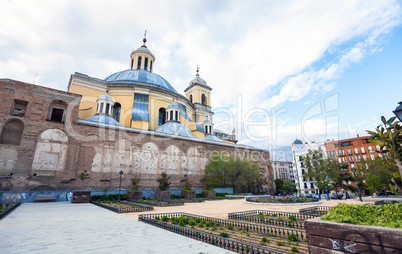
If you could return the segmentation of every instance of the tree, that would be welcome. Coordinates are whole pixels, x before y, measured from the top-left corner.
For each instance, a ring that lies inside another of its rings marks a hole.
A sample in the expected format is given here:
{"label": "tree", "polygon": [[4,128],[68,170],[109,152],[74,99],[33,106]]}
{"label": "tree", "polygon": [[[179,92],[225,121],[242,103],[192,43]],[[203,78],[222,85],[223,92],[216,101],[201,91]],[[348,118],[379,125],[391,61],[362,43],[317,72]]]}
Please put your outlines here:
{"label": "tree", "polygon": [[242,159],[227,155],[226,152],[221,151],[212,155],[207,164],[205,170],[205,183],[207,188],[222,187],[233,187],[237,191],[250,191],[252,187],[256,184],[262,184],[266,182],[263,172],[265,170],[258,168],[258,162],[251,161],[246,159]]}
{"label": "tree", "polygon": [[323,190],[332,180],[337,181],[341,178],[341,174],[339,165],[335,161],[331,159],[326,159],[322,150],[309,150],[307,154],[303,158],[304,164],[307,171],[302,175],[310,181],[313,181],[316,186]]}
{"label": "tree", "polygon": [[293,182],[289,181],[285,181],[282,186],[282,190],[287,193],[292,193],[296,191],[297,189],[296,190],[296,186]]}
{"label": "tree", "polygon": [[166,172],[162,172],[161,175],[161,177],[156,180],[159,182],[159,189],[160,191],[164,191],[168,190],[171,184],[170,180],[169,182],[170,176],[168,176]]}
{"label": "tree", "polygon": [[[377,157],[373,160],[367,161],[363,161],[359,166],[359,171],[364,175],[360,177],[365,179],[367,185],[367,189],[371,192],[376,192],[380,191],[391,182],[392,175],[397,169],[395,164],[391,163],[386,158]],[[359,182],[360,182],[364,179],[360,179]]]}
{"label": "tree", "polygon": [[279,179],[275,179],[274,183],[275,182],[276,189],[277,191],[281,191],[282,189],[282,185],[283,187],[284,182],[283,180],[278,178]]}
{"label": "tree", "polygon": [[[376,152],[383,153],[395,164],[399,171],[399,176],[402,176],[402,127],[399,121],[395,121],[397,117],[392,117],[387,121],[383,115],[381,118],[383,124],[378,126],[375,131],[367,131],[372,137],[368,141],[375,145],[380,145],[380,150]],[[398,190],[400,187],[394,177],[390,180],[397,186]],[[398,177],[398,175],[395,176]]]}
{"label": "tree", "polygon": [[131,180],[130,178],[131,186],[131,190],[136,191],[140,190],[139,189],[140,178],[138,174],[134,174],[133,178]]}

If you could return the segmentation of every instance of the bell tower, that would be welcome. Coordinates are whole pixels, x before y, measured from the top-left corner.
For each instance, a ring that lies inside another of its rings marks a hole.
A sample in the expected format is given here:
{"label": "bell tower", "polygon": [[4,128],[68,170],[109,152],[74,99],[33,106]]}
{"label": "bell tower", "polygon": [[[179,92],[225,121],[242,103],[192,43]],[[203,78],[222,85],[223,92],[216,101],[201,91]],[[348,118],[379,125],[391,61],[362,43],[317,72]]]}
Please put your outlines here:
{"label": "bell tower", "polygon": [[196,117],[195,122],[201,123],[207,119],[212,119],[213,112],[211,110],[211,94],[212,88],[207,85],[206,81],[200,78],[198,65],[197,67],[196,74],[194,79],[190,82],[188,87],[185,89],[186,97],[191,103],[193,103],[196,108]]}

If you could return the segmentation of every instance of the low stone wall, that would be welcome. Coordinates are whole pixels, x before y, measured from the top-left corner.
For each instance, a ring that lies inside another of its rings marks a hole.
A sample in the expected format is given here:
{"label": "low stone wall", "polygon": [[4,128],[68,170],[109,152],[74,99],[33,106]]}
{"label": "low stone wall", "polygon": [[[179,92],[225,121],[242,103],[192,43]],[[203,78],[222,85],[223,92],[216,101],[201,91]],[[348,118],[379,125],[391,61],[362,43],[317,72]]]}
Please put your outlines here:
{"label": "low stone wall", "polygon": [[310,253],[364,253],[402,253],[402,229],[391,228],[361,225],[323,221],[319,218],[315,218],[306,221],[305,223]]}

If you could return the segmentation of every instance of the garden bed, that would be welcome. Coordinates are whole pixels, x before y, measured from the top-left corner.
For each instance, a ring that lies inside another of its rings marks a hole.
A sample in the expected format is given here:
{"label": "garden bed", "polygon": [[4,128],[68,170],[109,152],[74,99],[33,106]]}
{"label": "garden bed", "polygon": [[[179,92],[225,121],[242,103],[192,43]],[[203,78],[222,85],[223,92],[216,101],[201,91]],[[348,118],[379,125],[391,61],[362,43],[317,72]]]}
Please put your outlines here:
{"label": "garden bed", "polygon": [[231,213],[228,213],[228,218],[232,220],[241,220],[245,218],[249,218],[255,216],[261,217],[261,215],[265,217],[274,219],[278,217],[282,217],[282,219],[289,220],[289,216],[294,216],[296,219],[296,221],[302,221],[320,216],[320,215],[294,213],[286,212],[275,211],[265,210],[250,210],[248,211],[243,211]]}
{"label": "garden bed", "polygon": [[4,218],[4,217],[10,213],[20,205],[20,203],[4,203],[0,202],[0,219]]}
{"label": "garden bed", "polygon": [[144,200],[143,199],[140,199],[136,200],[127,200],[132,203],[143,204],[153,206],[163,207],[174,206],[180,206],[184,205],[184,203],[183,201],[169,200],[152,200],[148,199]]}
{"label": "garden bed", "polygon": [[115,201],[105,200],[97,202],[98,201],[91,201],[93,204],[112,211],[119,213],[139,212],[148,211],[152,211],[153,207],[146,206],[142,206],[137,204],[136,205]]}
{"label": "garden bed", "polygon": [[313,206],[315,207],[311,207],[300,209],[299,208],[299,213],[302,214],[314,215],[323,216],[321,215],[326,215],[328,212],[332,207],[330,206]]}
{"label": "garden bed", "polygon": [[140,215],[138,219],[146,222],[151,221],[151,224],[166,225],[160,227],[167,227],[174,228],[174,231],[186,230],[190,236],[198,232],[202,232],[220,238],[229,239],[238,243],[246,244],[260,248],[259,253],[263,252],[268,253],[269,249],[279,252],[290,253],[297,250],[298,252],[307,253],[307,248],[306,235],[305,231],[270,226],[215,218],[184,213],[166,213],[164,214],[156,214]]}
{"label": "garden bed", "polygon": [[287,205],[308,204],[318,204],[322,202],[318,199],[316,198],[288,198],[290,197],[276,199],[269,197],[260,196],[258,197],[247,197],[246,200],[247,203],[264,204],[270,204]]}

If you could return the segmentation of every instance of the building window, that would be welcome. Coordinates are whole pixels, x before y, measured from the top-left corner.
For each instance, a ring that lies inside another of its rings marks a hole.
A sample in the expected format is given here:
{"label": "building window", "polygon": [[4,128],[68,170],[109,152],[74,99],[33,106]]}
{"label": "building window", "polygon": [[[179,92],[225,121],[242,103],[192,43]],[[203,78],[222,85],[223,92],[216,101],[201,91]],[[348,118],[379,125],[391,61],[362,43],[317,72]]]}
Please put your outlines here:
{"label": "building window", "polygon": [[170,111],[170,120],[174,120],[173,117],[173,111]]}
{"label": "building window", "polygon": [[362,156],[364,160],[367,160],[367,156],[365,154]]}
{"label": "building window", "polygon": [[310,183],[312,189],[314,189],[314,187],[313,183]]}
{"label": "building window", "polygon": [[65,118],[65,113],[67,106],[67,104],[61,101],[54,101],[50,104],[47,117],[47,120],[52,121],[59,122],[63,122],[64,124]]}
{"label": "building window", "polygon": [[24,125],[22,121],[18,119],[12,119],[9,121],[4,125],[0,139],[0,143],[3,144],[7,144],[18,145],[20,144],[24,128]]}
{"label": "building window", "polygon": [[338,162],[341,163],[342,163],[342,159],[340,158],[338,158]]}
{"label": "building window", "polygon": [[100,103],[99,113],[103,113],[103,107],[104,103],[102,103],[104,102]]}
{"label": "building window", "polygon": [[373,151],[372,146],[368,146],[368,149],[370,153]]}
{"label": "building window", "polygon": [[192,103],[193,101],[193,96],[191,94],[189,97],[190,102]]}
{"label": "building window", "polygon": [[131,60],[131,65],[130,69],[133,69],[134,59]]}
{"label": "building window", "polygon": [[18,100],[14,100],[14,104],[11,113],[9,114],[13,116],[24,117],[26,112],[28,102],[26,101]]}
{"label": "building window", "polygon": [[352,153],[351,149],[347,149],[348,154],[351,155]]}
{"label": "building window", "polygon": [[175,111],[175,120],[178,121],[179,121],[178,111]]}
{"label": "building window", "polygon": [[356,157],[356,162],[360,162],[360,156],[358,154]]}
{"label": "building window", "polygon": [[137,70],[140,70],[141,66],[141,62],[142,58],[141,56],[138,57]]}
{"label": "building window", "polygon": [[353,156],[349,156],[349,161],[350,163],[354,163]]}
{"label": "building window", "polygon": [[109,114],[109,112],[110,104],[108,103],[106,103],[106,108],[105,113],[108,114]]}
{"label": "building window", "polygon": [[355,155],[356,154],[360,153],[359,152],[358,148],[354,148]]}
{"label": "building window", "polygon": [[114,119],[118,122],[120,121],[121,108],[121,104],[119,103],[115,103],[113,107],[113,115]]}
{"label": "building window", "polygon": [[370,154],[371,161],[372,160],[376,159],[375,158],[374,154]]}
{"label": "building window", "polygon": [[207,103],[205,94],[202,94],[201,99],[202,106],[203,105],[207,105]]}
{"label": "building window", "polygon": [[304,183],[304,188],[307,189],[308,187],[307,188],[307,183]]}
{"label": "building window", "polygon": [[158,121],[158,125],[163,125],[165,122],[166,115],[166,111],[165,108],[160,108],[159,111]]}
{"label": "building window", "polygon": [[347,163],[347,161],[346,157],[343,157],[342,159],[343,163]]}
{"label": "building window", "polygon": [[148,59],[149,58],[145,57],[144,66],[144,70],[148,70]]}
{"label": "building window", "polygon": [[363,147],[361,147],[361,152],[364,153],[365,153],[365,148]]}
{"label": "building window", "polygon": [[150,62],[150,72],[152,72],[152,59]]}

